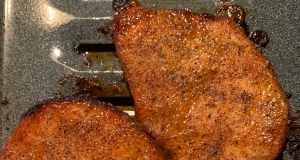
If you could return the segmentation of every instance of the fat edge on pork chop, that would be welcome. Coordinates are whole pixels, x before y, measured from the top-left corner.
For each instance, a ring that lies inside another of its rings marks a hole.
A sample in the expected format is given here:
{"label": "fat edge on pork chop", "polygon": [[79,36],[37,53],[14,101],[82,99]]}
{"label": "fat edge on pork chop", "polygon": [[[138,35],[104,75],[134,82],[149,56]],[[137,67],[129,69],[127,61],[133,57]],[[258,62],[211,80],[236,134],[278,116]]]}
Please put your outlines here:
{"label": "fat edge on pork chop", "polygon": [[172,159],[274,159],[281,153],[288,129],[287,124],[289,113],[289,106],[288,102],[270,62],[264,55],[257,50],[255,44],[247,38],[242,29],[228,17],[217,17],[207,14],[203,14],[182,10],[163,9],[153,10],[139,6],[133,1],[130,6],[121,9],[109,25],[109,31],[115,43],[120,62],[134,99],[136,117],[146,126],[147,130],[165,150],[167,150]]}
{"label": "fat edge on pork chop", "polygon": [[37,106],[32,112],[23,116],[18,126],[17,126],[8,140],[1,154],[0,159],[102,159],[146,159],[150,160],[157,159],[168,159],[167,155],[162,149],[145,131],[143,126],[132,117],[109,104],[89,99],[76,98],[74,99],[58,99],[50,100]]}

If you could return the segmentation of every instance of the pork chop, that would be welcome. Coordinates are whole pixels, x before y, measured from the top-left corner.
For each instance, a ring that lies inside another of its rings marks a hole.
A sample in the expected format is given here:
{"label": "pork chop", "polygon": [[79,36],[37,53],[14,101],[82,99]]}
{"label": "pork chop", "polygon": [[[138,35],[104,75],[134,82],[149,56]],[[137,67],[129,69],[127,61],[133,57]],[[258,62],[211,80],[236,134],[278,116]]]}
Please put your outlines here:
{"label": "pork chop", "polygon": [[61,99],[59,100],[52,100],[39,105],[33,112],[23,116],[19,124],[10,137],[2,152],[0,159],[130,159],[134,160],[139,159],[167,159],[167,155],[144,130],[144,127],[133,118],[109,104],[91,100],[77,99],[67,100]]}
{"label": "pork chop", "polygon": [[120,62],[134,99],[136,117],[146,126],[147,130],[174,160],[183,159],[274,159],[281,153],[288,129],[287,124],[289,109],[288,102],[270,62],[264,55],[257,50],[255,44],[247,38],[243,30],[233,21],[227,17],[217,17],[207,14],[200,14],[185,10],[160,9],[154,10],[145,8],[132,3],[132,5],[121,10],[110,23],[110,33],[115,43]]}

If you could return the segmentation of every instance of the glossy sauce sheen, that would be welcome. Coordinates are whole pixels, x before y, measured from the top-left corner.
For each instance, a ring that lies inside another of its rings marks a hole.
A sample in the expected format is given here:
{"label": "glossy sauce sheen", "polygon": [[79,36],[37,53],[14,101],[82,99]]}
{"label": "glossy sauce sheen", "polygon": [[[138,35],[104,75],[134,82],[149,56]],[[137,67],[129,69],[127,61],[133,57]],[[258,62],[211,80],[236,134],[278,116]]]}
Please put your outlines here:
{"label": "glossy sauce sheen", "polygon": [[146,127],[148,131],[168,152],[173,160],[184,159],[274,159],[281,153],[287,133],[287,123],[289,111],[289,104],[276,76],[268,59],[257,50],[255,44],[249,40],[242,29],[228,17],[222,17],[216,18],[207,14],[200,15],[189,11],[169,10],[163,9],[153,10],[137,6],[132,6],[121,10],[110,24],[110,33],[116,45],[116,49],[123,69],[135,102],[136,116]]}
{"label": "glossy sauce sheen", "polygon": [[108,104],[96,101],[80,99],[75,99],[71,100],[52,100],[40,105],[32,112],[22,117],[19,125],[13,132],[1,154],[0,159],[133,159],[147,159],[151,160],[156,159],[168,159],[166,154],[144,130],[143,126],[130,116],[116,108]]}

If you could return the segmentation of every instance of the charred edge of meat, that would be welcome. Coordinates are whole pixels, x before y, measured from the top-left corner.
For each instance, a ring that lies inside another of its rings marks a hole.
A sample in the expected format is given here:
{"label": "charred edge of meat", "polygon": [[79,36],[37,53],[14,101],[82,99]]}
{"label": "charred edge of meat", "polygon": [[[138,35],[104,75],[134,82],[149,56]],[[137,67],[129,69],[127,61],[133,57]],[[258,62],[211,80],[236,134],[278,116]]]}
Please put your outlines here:
{"label": "charred edge of meat", "polygon": [[209,20],[214,20],[216,17],[213,15],[209,13],[203,13],[202,15],[204,19]]}
{"label": "charred edge of meat", "polygon": [[282,153],[277,157],[276,156],[275,160],[283,160],[283,153]]}
{"label": "charred edge of meat", "polygon": [[67,103],[76,101],[77,102],[82,102],[82,103],[86,102],[94,104],[108,108],[113,109],[111,110],[122,112],[122,113],[124,112],[118,109],[119,108],[114,107],[109,103],[97,100],[97,97],[88,96],[84,95],[79,95],[81,96],[76,96],[60,98],[54,98],[43,101],[28,109],[21,117],[21,119],[22,119],[29,116],[33,115],[36,110],[40,108],[41,108],[47,104],[58,103]]}
{"label": "charred edge of meat", "polygon": [[244,31],[246,35],[247,36],[248,36],[250,32],[249,31],[249,27],[247,23],[245,22],[247,21],[243,21],[237,18],[234,18],[233,21],[237,23]]}
{"label": "charred edge of meat", "polygon": [[132,6],[137,6],[138,3],[137,0],[113,0],[112,7],[114,11],[118,13],[119,12],[124,9]]}
{"label": "charred edge of meat", "polygon": [[[117,14],[123,10],[124,10],[130,7],[138,6],[138,0],[113,0],[112,4],[112,8],[115,12],[115,14]],[[106,35],[111,34],[112,30],[111,26],[108,23],[108,25],[103,27],[99,27],[97,30],[99,33],[104,34]]]}

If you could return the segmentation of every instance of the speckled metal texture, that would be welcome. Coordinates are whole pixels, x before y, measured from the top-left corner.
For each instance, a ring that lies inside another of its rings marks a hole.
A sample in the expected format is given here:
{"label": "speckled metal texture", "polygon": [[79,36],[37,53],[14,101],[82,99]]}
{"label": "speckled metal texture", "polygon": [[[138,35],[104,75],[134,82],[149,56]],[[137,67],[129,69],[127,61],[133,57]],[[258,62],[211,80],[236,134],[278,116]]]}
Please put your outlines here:
{"label": "speckled metal texture", "polygon": [[[99,34],[96,29],[101,26],[105,26],[112,18],[114,14],[111,6],[112,0],[32,0],[28,1],[6,0],[0,4],[1,17],[0,30],[1,75],[0,78],[1,82],[0,91],[1,91],[0,130],[0,147],[2,148],[11,132],[17,124],[22,114],[26,112],[29,108],[40,102],[58,95],[66,96],[70,96],[74,94],[74,87],[59,85],[58,80],[65,75],[75,75],[87,77],[98,77],[103,83],[120,83],[125,84],[119,80],[122,79],[122,71],[117,61],[105,61],[87,68],[83,66],[84,57],[78,54],[74,51],[74,47],[78,44],[83,43],[112,43],[111,37],[105,35]],[[272,63],[284,90],[292,94],[292,98],[289,99],[292,114],[300,109],[300,19],[299,0],[291,0],[287,1],[275,0],[268,0],[264,1],[258,0],[234,0],[224,3],[218,0],[166,0],[162,1],[154,0],[141,0],[141,5],[156,9],[161,7],[168,8],[189,9],[198,12],[203,12],[214,13],[214,10],[217,6],[227,4],[239,4],[247,9],[247,22],[251,31],[258,29],[266,31],[270,38],[270,42],[264,52]],[[283,158],[288,160],[292,158],[284,151]]]}

